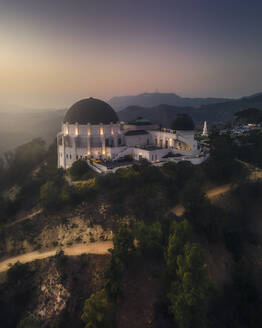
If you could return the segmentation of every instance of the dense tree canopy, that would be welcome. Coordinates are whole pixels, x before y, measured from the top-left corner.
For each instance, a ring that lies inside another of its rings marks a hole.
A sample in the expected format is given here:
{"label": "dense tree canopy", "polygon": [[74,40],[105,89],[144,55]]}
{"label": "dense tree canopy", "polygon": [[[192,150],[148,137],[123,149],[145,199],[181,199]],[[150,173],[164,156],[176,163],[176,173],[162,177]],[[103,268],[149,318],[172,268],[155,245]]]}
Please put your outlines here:
{"label": "dense tree canopy", "polygon": [[249,108],[236,112],[234,115],[236,116],[236,120],[245,123],[258,123],[262,122],[262,110],[255,108]]}

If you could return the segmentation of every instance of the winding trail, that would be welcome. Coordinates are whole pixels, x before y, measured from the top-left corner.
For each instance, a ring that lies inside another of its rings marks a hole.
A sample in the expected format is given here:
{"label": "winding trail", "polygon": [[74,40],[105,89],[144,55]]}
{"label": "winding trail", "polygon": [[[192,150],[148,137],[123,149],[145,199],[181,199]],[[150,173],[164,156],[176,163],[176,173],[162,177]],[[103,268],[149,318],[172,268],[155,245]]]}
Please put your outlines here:
{"label": "winding trail", "polygon": [[[41,259],[44,259],[55,255],[59,250],[63,250],[66,255],[71,256],[85,254],[108,254],[110,248],[113,248],[113,241],[105,241],[103,242],[96,242],[88,244],[76,244],[72,246],[68,247],[57,247],[50,250],[44,251],[36,251],[19,255],[11,258],[9,258],[0,262],[0,272],[8,271],[9,267],[19,261],[21,263],[26,263]],[[225,193],[229,191],[232,185],[228,184],[211,189],[206,192],[207,197],[210,199]],[[185,209],[180,203],[170,211],[178,216],[182,216],[185,210]],[[19,222],[31,219],[42,211],[38,210],[33,213],[23,218],[14,221],[11,225],[13,225]]]}
{"label": "winding trail", "polygon": [[[207,197],[210,199],[214,198],[223,194],[229,191],[231,188],[232,187],[231,184],[227,184],[225,185],[219,186],[211,189],[207,191],[206,192]],[[171,212],[177,216],[182,216],[184,213],[185,209],[183,205],[180,204],[171,209]]]}
{"label": "winding trail", "polygon": [[8,271],[9,267],[19,261],[21,263],[26,263],[41,259],[44,259],[56,255],[57,251],[63,250],[66,256],[74,256],[84,254],[108,254],[110,248],[113,248],[113,241],[104,241],[102,242],[96,242],[88,244],[77,244],[70,247],[57,247],[47,251],[39,252],[41,251],[36,251],[24,254],[19,255],[5,260],[0,262],[0,272]]}
{"label": "winding trail", "polygon": [[6,225],[6,227],[10,227],[18,223],[34,218],[35,216],[41,213],[42,213],[42,209],[37,209],[39,210],[36,210],[30,214],[24,217],[17,219],[11,223]]}
{"label": "winding trail", "polygon": [[[55,255],[59,250],[63,250],[66,255],[71,256],[85,254],[108,254],[110,248],[113,248],[113,241],[105,241],[103,242],[96,242],[89,244],[78,244],[68,247],[57,247],[47,251],[39,252],[41,251],[36,251],[20,255],[4,260],[0,262],[0,273],[8,270],[10,266],[14,264],[18,261],[21,263],[26,263],[31,262],[35,260],[47,258]],[[224,184],[226,185],[219,186],[206,191],[206,194],[209,199],[212,199],[216,197],[226,193],[232,188],[232,184]],[[262,170],[255,167],[250,164],[240,161],[243,164],[247,166],[250,171],[250,180],[257,180],[262,178]],[[8,225],[9,226],[15,225],[16,223],[31,219],[35,217],[36,215],[41,213],[41,209],[35,211],[31,214],[17,220]],[[184,205],[179,204],[172,209],[171,208],[171,212],[178,216],[182,216],[185,210]]]}

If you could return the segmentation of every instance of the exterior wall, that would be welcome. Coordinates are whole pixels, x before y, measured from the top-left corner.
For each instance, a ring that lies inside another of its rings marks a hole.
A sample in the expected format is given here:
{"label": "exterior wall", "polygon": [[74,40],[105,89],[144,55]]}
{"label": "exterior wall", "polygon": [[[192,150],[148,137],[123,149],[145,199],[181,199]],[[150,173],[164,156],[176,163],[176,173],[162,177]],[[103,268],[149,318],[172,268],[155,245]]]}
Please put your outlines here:
{"label": "exterior wall", "polygon": [[148,133],[148,134],[135,135],[131,136],[124,136],[125,144],[126,146],[133,147],[140,145],[147,145],[152,144],[152,138],[151,134]]}
{"label": "exterior wall", "polygon": [[178,131],[170,132],[173,130],[169,130],[163,131],[164,130],[160,130],[156,131],[150,131],[151,136],[152,134],[153,143],[157,146],[161,148],[165,148],[177,150],[182,151],[189,151],[193,153],[197,150],[197,143],[194,139],[194,131]]}
{"label": "exterior wall", "polygon": [[145,125],[138,125],[128,124],[124,124],[123,126],[123,130],[147,130],[145,131],[151,130],[155,130],[159,128],[159,126],[155,124]]}
{"label": "exterior wall", "polygon": [[135,160],[146,159],[150,162],[154,163],[160,161],[164,155],[165,156],[168,152],[168,150],[166,149],[161,149],[149,150],[138,148],[133,148],[133,157]]}
{"label": "exterior wall", "polygon": [[[131,155],[136,160],[144,158],[153,163],[166,160],[161,158],[170,152],[193,157],[199,153],[197,143],[194,139],[194,131],[174,131],[166,129],[159,130],[151,129],[155,125],[139,126],[127,125],[118,123],[105,125],[102,124],[96,125],[85,124],[87,125],[69,124],[62,124],[62,132],[58,133],[57,137],[58,151],[58,167],[69,168],[77,160],[81,158],[87,159],[91,157],[109,159],[117,159],[126,155]],[[144,129],[148,131],[148,134],[125,136],[124,133],[131,128],[138,130]],[[154,146],[149,149],[145,146]]]}

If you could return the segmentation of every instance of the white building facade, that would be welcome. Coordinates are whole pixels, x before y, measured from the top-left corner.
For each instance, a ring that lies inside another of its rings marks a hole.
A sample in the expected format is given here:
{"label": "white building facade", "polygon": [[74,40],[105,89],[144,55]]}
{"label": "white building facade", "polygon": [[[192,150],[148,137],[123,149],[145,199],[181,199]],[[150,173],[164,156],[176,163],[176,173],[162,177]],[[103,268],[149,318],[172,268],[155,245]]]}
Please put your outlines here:
{"label": "white building facade", "polygon": [[111,107],[103,101],[92,98],[88,98],[78,102],[71,107],[66,114],[62,124],[61,132],[57,136],[58,167],[66,169],[70,168],[75,161],[79,159],[98,159],[102,161],[109,161],[116,162],[120,159],[128,155],[135,160],[146,159],[152,163],[164,163],[167,159],[188,160],[195,164],[202,161],[197,141],[194,138],[194,131],[177,131],[166,129],[160,129],[158,125],[152,124],[148,121],[140,118],[130,123],[119,122],[117,115]]}

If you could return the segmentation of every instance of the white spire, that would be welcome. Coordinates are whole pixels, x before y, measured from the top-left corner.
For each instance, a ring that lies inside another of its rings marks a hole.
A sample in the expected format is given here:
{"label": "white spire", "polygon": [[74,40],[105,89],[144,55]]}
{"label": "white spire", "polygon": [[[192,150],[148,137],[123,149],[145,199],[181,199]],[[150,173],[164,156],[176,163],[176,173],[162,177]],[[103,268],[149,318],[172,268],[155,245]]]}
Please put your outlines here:
{"label": "white spire", "polygon": [[202,135],[203,136],[207,137],[208,136],[207,123],[205,120],[204,125]]}

